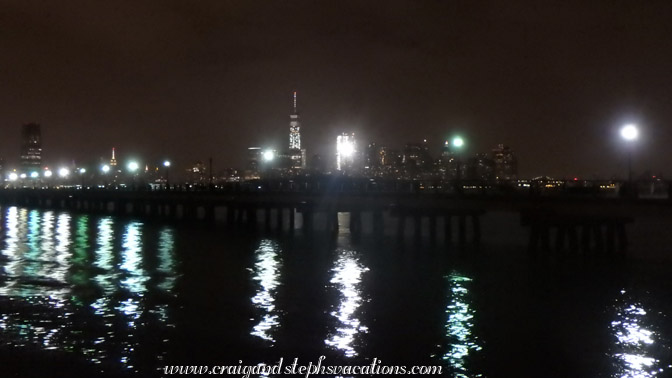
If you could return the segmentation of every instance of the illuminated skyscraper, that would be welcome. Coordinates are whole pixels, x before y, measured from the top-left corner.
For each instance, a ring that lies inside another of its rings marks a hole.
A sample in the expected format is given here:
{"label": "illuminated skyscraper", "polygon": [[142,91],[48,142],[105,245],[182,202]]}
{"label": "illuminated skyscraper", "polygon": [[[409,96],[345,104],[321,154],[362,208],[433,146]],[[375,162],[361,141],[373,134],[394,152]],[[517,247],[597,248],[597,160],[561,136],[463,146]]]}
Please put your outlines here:
{"label": "illuminated skyscraper", "polygon": [[300,131],[300,124],[299,117],[297,109],[297,94],[296,90],[293,94],[293,110],[290,116],[290,126],[289,147],[290,151],[293,150],[301,150]]}
{"label": "illuminated skyscraper", "polygon": [[289,151],[285,156],[289,158],[288,162],[289,166],[284,164],[285,167],[293,169],[306,169],[306,150],[301,148],[300,126],[299,115],[297,109],[297,92],[293,91],[293,109],[290,115]]}
{"label": "illuminated skyscraper", "polygon": [[41,168],[42,163],[41,154],[42,150],[41,141],[41,132],[40,125],[35,123],[23,124],[21,135],[21,152],[20,159],[22,168],[27,169]]}
{"label": "illuminated skyscraper", "polygon": [[336,149],[337,153],[336,160],[336,169],[340,171],[352,170],[354,164],[357,151],[355,137],[354,133],[343,133],[337,137]]}
{"label": "illuminated skyscraper", "polygon": [[110,166],[112,166],[113,167],[117,165],[117,161],[115,155],[115,149],[113,146],[112,150],[112,154],[110,162]]}

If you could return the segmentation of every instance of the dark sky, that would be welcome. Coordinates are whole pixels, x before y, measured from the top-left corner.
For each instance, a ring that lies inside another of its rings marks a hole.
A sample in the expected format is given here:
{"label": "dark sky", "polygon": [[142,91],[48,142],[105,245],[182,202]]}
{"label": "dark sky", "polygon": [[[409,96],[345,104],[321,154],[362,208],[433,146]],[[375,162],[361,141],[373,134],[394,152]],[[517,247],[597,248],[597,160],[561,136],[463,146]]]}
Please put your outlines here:
{"label": "dark sky", "polygon": [[498,143],[508,144],[518,153],[521,175],[583,176],[625,174],[625,150],[617,134],[620,124],[638,122],[642,135],[634,155],[635,170],[651,169],[672,177],[672,4],[668,1],[379,1],[158,1],[64,1],[0,0],[0,155],[9,161],[17,161],[20,125],[31,120],[42,124],[44,152],[48,161],[97,160],[115,146],[122,161],[132,155],[151,162],[169,156],[180,166],[213,156],[216,166],[242,167],[246,146],[263,145],[286,148],[291,94],[296,88],[302,117],[302,142],[310,154],[332,155],[337,132],[354,131],[361,140],[401,147],[405,142],[426,139],[438,148],[442,141],[458,131],[468,139],[468,153],[487,152]]}

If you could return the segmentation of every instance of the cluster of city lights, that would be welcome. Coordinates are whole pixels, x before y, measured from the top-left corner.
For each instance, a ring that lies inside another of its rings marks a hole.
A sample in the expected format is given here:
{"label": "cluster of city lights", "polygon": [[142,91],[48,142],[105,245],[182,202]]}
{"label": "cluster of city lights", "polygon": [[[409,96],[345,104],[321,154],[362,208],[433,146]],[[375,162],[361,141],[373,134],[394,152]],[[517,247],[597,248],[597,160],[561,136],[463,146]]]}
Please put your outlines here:
{"label": "cluster of city lights", "polygon": [[[18,173],[15,171],[10,172],[7,177],[10,182],[14,182],[20,179],[25,179],[29,178],[33,179],[37,179],[41,177],[46,178],[50,178],[55,174],[50,168],[45,168],[41,176],[38,171],[33,171],[29,173]],[[137,172],[141,165],[136,161],[130,161],[127,165],[127,172],[133,174]],[[71,176],[71,169],[64,167],[60,167],[57,172],[59,178],[65,179]],[[100,172],[105,175],[109,174],[112,170],[112,167],[108,164],[104,164],[100,166]],[[81,167],[74,170],[81,175],[87,174],[87,168]],[[167,169],[171,166],[171,162],[168,160],[163,161],[163,166]]]}

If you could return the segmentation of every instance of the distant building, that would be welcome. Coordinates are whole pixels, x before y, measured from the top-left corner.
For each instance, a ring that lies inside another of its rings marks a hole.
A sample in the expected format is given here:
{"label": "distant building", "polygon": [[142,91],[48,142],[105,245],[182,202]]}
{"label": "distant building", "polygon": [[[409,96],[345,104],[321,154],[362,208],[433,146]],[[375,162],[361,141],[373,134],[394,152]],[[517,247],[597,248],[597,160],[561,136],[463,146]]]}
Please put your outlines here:
{"label": "distant building", "polygon": [[468,180],[491,181],[495,178],[495,162],[487,156],[489,155],[485,153],[479,153],[468,160],[464,169],[464,173],[463,178]]}
{"label": "distant building", "polygon": [[41,132],[40,125],[35,123],[29,123],[22,126],[20,160],[21,166],[24,170],[35,169],[40,169],[42,165],[42,153]]}
{"label": "distant building", "polygon": [[311,158],[309,162],[308,168],[315,173],[323,173],[327,172],[328,168],[325,162],[322,158],[322,156],[318,154],[314,154]]}
{"label": "distant building", "polygon": [[199,160],[194,165],[187,169],[187,173],[190,184],[206,184],[209,182],[209,178],[208,171],[206,166],[203,162]]}
{"label": "distant building", "polygon": [[115,155],[115,148],[113,147],[110,161],[109,165],[112,167],[115,167],[117,165],[117,161]]}
{"label": "distant building", "polygon": [[428,146],[425,140],[423,143],[407,143],[405,146],[403,156],[403,164],[409,166],[421,167],[423,168],[431,165],[432,159],[430,155]]}
{"label": "distant building", "polygon": [[290,116],[290,124],[289,147],[290,150],[301,150],[300,130],[300,126],[299,115],[297,109],[297,94],[296,90],[293,94],[293,110]]}
{"label": "distant building", "polygon": [[492,150],[494,164],[495,178],[502,181],[515,180],[517,179],[518,168],[517,163],[517,159],[510,147],[500,143],[497,147]]}
{"label": "distant building", "polygon": [[347,171],[351,172],[354,170],[356,161],[357,149],[355,137],[355,133],[344,133],[336,137],[336,169],[339,171]]}
{"label": "distant building", "polygon": [[258,179],[260,176],[260,171],[262,159],[262,151],[261,147],[249,147],[247,151],[246,165],[243,177],[245,180]]}
{"label": "distant building", "polygon": [[301,127],[300,119],[297,108],[297,94],[296,90],[293,94],[293,105],[290,117],[289,151],[286,155],[289,159],[289,169],[306,169],[306,153],[305,149],[301,149],[301,144],[300,125]]}

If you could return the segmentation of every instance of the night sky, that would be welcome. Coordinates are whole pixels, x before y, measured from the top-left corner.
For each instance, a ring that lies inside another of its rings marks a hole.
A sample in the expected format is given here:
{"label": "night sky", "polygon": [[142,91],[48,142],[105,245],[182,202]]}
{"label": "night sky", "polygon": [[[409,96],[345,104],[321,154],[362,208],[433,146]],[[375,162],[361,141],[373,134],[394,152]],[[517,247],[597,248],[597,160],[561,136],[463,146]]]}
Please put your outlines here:
{"label": "night sky", "polygon": [[488,152],[498,143],[510,145],[518,155],[521,176],[607,177],[626,174],[626,154],[617,129],[626,122],[639,123],[642,135],[632,157],[636,174],[646,169],[672,177],[672,1],[395,1],[89,1],[0,1],[0,156],[10,163],[18,160],[21,124],[35,121],[42,125],[44,155],[48,162],[96,161],[115,146],[122,161],[134,155],[146,163],[169,157],[180,167],[213,156],[216,168],[243,166],[246,147],[257,145],[287,148],[292,90],[298,90],[302,125],[302,143],[310,156],[319,153],[331,159],[337,133],[355,131],[362,145],[372,140],[393,147],[426,138],[437,150],[442,141],[458,132],[468,141],[467,153]]}

